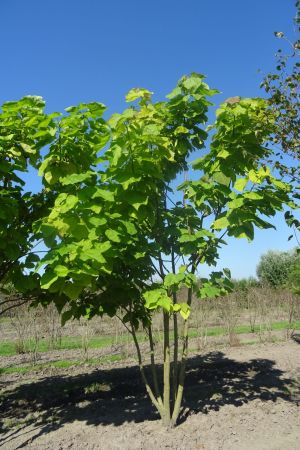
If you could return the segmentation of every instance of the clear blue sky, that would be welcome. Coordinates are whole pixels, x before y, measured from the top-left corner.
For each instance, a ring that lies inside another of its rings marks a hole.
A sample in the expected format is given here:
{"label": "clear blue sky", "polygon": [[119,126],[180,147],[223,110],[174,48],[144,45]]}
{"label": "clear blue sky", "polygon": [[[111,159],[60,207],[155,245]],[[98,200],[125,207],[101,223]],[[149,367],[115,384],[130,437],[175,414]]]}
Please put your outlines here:
{"label": "clear blue sky", "polygon": [[[223,92],[214,101],[219,102],[230,96],[258,96],[264,93],[258,88],[262,76],[258,71],[268,72],[274,68],[274,54],[281,44],[273,35],[274,31],[292,32],[292,19],[295,13],[293,0],[187,0],[183,1],[157,0],[146,1],[128,0],[103,1],[99,0],[0,0],[0,47],[1,53],[0,88],[0,103],[30,94],[42,95],[47,102],[47,111],[60,111],[72,104],[97,100],[107,104],[111,113],[125,108],[123,97],[130,88],[138,86],[145,87],[155,92],[155,99],[162,99],[172,88],[182,75],[194,71],[206,74],[209,85]],[[220,267],[230,267],[234,277],[253,275],[260,255],[269,249],[285,250],[294,247],[295,241],[286,242],[289,231],[282,219],[276,218],[277,232],[269,231],[257,232],[255,242],[249,245],[245,240],[231,241],[221,253]],[[32,173],[27,176],[29,189],[34,189],[37,185]]]}

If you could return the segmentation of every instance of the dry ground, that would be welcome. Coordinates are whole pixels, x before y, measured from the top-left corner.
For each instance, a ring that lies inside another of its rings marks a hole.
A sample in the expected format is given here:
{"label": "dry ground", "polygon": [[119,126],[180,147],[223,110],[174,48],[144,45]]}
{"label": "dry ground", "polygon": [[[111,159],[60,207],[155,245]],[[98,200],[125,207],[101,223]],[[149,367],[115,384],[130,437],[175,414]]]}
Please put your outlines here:
{"label": "dry ground", "polygon": [[1,395],[1,425],[0,448],[7,450],[24,449],[55,450],[61,449],[86,450],[92,449],[157,450],[163,449],[206,450],[298,450],[300,445],[300,346],[296,341],[277,344],[256,344],[214,351],[201,355],[191,355],[186,381],[187,386],[183,413],[178,427],[170,432],[162,428],[157,416],[146,396],[137,367],[133,361],[103,365],[97,369],[82,366],[67,369],[48,369],[41,373],[3,375],[0,379]]}

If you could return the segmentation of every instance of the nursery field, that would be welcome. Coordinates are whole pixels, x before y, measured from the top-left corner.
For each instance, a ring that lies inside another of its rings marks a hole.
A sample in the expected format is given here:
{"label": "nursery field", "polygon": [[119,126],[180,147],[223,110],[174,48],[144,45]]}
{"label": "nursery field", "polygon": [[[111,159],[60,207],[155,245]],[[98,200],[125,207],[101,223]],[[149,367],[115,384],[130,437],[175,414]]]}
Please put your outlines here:
{"label": "nursery field", "polygon": [[[285,291],[256,288],[243,293],[234,293],[225,297],[195,304],[194,318],[190,331],[190,356],[187,371],[184,404],[178,427],[170,433],[163,428],[142,384],[131,338],[117,318],[73,321],[62,327],[55,309],[18,309],[0,320],[1,334],[0,349],[1,423],[0,448],[57,449],[151,449],[157,448],[188,449],[296,449],[300,438],[299,426],[300,412],[300,335],[299,298]],[[163,349],[162,327],[158,316],[153,323],[155,345],[161,356]],[[146,362],[150,360],[150,351],[143,333],[139,332],[138,337]]]}

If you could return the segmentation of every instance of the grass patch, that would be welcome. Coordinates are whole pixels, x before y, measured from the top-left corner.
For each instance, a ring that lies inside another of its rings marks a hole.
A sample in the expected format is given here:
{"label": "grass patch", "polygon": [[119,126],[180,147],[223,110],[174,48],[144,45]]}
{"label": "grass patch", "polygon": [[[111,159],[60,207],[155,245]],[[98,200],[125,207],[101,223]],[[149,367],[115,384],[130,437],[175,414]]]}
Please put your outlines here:
{"label": "grass patch", "polygon": [[26,366],[13,366],[5,368],[1,368],[0,370],[0,374],[11,374],[16,373],[23,374],[32,372],[36,371],[40,371],[46,368],[54,367],[61,368],[68,368],[75,365],[79,365],[83,363],[82,362],[76,361],[60,360],[62,361],[57,361],[50,363],[38,364]]}
{"label": "grass patch", "polygon": [[[82,340],[80,336],[72,337],[62,337],[60,344],[55,347],[55,350],[74,350],[82,348]],[[98,349],[102,348],[107,347],[113,344],[115,340],[113,336],[105,336],[103,337],[92,337],[89,341],[88,347],[91,349]],[[17,354],[16,347],[17,341],[2,341],[0,344],[0,356],[12,356]],[[44,339],[38,343],[37,352],[46,352],[51,350],[48,340]],[[27,340],[25,343],[25,348],[28,352],[35,347],[32,340]],[[126,342],[126,336],[122,339],[119,340]]]}
{"label": "grass patch", "polygon": [[10,317],[2,316],[0,318],[0,324],[5,323],[7,323],[11,321]]}
{"label": "grass patch", "polygon": [[0,343],[0,355],[3,356],[12,356],[16,354],[15,343],[16,342],[10,341],[3,341],[1,342]]}
{"label": "grass patch", "polygon": [[86,361],[74,360],[63,360],[55,361],[47,363],[31,365],[23,366],[13,366],[5,368],[0,368],[0,375],[17,373],[22,374],[33,372],[38,372],[45,369],[50,368],[60,368],[65,369],[76,366],[88,365],[89,366],[95,366],[107,362],[116,362],[125,359],[122,355],[115,354],[113,355],[107,355],[100,358],[92,358]]}
{"label": "grass patch", "polygon": [[[226,335],[226,330],[222,327],[209,327],[207,330],[207,336],[211,337],[212,336],[219,336]],[[275,331],[286,330],[289,325],[287,321],[280,322],[275,322],[271,324],[271,331]],[[250,325],[240,325],[234,328],[234,332],[237,334],[244,334],[253,333],[252,329],[251,329]],[[191,329],[189,333],[189,337],[198,337],[197,329]],[[296,321],[292,323],[295,330],[300,330],[300,321]],[[254,333],[259,332],[261,327],[257,324],[254,328]]]}

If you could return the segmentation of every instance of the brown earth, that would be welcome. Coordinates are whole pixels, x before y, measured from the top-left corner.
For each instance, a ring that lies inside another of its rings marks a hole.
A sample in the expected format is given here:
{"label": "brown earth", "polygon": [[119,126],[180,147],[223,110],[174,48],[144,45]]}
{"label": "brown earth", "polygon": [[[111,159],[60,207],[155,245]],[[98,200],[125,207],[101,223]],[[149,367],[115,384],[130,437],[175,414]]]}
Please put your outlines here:
{"label": "brown earth", "polygon": [[25,449],[73,450],[90,449],[158,450],[162,449],[203,450],[298,450],[300,445],[300,346],[296,341],[282,343],[249,345],[209,352],[201,355],[191,355],[187,372],[184,408],[178,427],[170,431],[164,430],[145,393],[138,369],[133,361],[106,364],[96,369],[83,366],[65,370],[49,368],[37,373],[4,375],[0,378],[1,398],[1,425],[0,447],[6,450]]}

